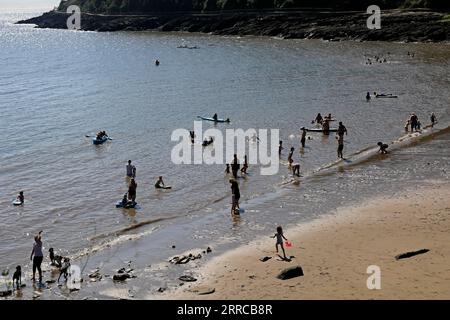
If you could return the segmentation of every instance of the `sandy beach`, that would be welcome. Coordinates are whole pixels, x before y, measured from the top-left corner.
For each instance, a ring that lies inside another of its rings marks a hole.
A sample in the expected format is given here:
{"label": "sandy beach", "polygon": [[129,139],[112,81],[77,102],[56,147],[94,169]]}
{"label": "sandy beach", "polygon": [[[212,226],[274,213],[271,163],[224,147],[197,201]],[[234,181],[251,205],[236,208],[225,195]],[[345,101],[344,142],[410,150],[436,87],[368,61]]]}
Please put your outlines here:
{"label": "sandy beach", "polygon": [[[285,235],[294,245],[286,250],[288,256],[294,256],[290,262],[284,261],[277,256],[275,250],[275,240],[267,236],[235,250],[226,253],[209,262],[194,273],[198,280],[192,284],[182,286],[179,290],[157,297],[167,299],[450,299],[450,293],[450,196],[450,186],[446,183],[435,183],[431,187],[413,188],[400,193],[391,199],[378,198],[355,207],[347,208],[337,208],[336,212],[308,223],[284,231]],[[372,265],[379,266],[381,271],[381,289],[368,290],[366,282],[369,276],[366,269]],[[300,265],[305,275],[287,280],[280,280],[276,277],[283,269]],[[430,249],[426,253],[399,260],[394,259],[397,255],[421,249]],[[198,291],[209,291],[214,288],[213,294],[199,295]],[[263,263],[259,259],[265,255],[273,258]]]}

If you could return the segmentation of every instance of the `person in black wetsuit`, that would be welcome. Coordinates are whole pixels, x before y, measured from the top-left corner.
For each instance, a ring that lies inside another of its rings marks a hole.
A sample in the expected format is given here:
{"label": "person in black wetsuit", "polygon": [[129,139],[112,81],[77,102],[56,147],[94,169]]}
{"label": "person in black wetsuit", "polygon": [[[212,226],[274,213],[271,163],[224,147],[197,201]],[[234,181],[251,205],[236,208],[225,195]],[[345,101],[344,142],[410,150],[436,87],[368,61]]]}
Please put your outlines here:
{"label": "person in black wetsuit", "polygon": [[237,156],[238,155],[234,154],[234,158],[232,163],[231,166],[233,176],[236,180],[237,176],[237,172],[239,171],[240,167],[239,160],[238,162]]}
{"label": "person in black wetsuit", "polygon": [[432,112],[430,118],[431,123],[431,127],[433,127],[437,121],[437,119],[434,113],[435,112]]}
{"label": "person in black wetsuit", "polygon": [[339,136],[343,136],[345,132],[346,136],[348,133],[346,127],[341,123],[343,122],[339,122],[338,130],[337,133]]}
{"label": "person in black wetsuit", "polygon": [[321,115],[321,113],[318,113],[318,114],[315,119],[315,122],[318,124],[322,124],[323,118]]}
{"label": "person in black wetsuit", "polygon": [[301,143],[303,149],[305,147],[306,135],[306,130],[303,126],[301,129],[302,130]]}
{"label": "person in black wetsuit", "polygon": [[381,143],[383,142],[378,142],[377,144],[379,147],[380,148],[379,151],[381,154],[386,154],[389,152],[387,151],[388,145],[386,144]]}
{"label": "person in black wetsuit", "polygon": [[236,180],[232,179],[230,179],[229,182],[231,183],[232,197],[232,202],[231,215],[234,215],[239,208],[239,204],[240,194],[239,186]]}
{"label": "person in black wetsuit", "polygon": [[215,113],[212,118],[215,120],[213,121],[218,121],[218,117],[217,113]]}
{"label": "person in black wetsuit", "polygon": [[412,113],[410,119],[411,132],[412,131],[413,131],[417,129],[418,122],[418,118],[416,114],[414,113]]}

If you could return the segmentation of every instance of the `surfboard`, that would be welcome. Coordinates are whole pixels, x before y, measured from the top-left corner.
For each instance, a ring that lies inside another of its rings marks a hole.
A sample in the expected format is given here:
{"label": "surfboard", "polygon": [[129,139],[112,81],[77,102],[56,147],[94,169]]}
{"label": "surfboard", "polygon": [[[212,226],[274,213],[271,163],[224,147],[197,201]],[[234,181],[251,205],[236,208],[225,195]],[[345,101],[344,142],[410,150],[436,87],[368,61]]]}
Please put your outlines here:
{"label": "surfboard", "polygon": [[15,200],[11,203],[15,206],[19,206],[23,205],[23,201],[22,203],[21,201],[17,199]]}

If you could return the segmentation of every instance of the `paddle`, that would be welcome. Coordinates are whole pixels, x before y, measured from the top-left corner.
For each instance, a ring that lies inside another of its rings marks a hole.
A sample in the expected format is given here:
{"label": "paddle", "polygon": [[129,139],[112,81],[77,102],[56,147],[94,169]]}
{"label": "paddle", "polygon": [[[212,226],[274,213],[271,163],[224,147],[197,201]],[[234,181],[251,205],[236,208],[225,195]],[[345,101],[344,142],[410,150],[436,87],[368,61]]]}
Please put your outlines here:
{"label": "paddle", "polygon": [[[89,138],[93,136],[94,135],[85,135],[86,138]],[[108,136],[107,135],[108,140],[113,140],[113,138],[112,138]]]}

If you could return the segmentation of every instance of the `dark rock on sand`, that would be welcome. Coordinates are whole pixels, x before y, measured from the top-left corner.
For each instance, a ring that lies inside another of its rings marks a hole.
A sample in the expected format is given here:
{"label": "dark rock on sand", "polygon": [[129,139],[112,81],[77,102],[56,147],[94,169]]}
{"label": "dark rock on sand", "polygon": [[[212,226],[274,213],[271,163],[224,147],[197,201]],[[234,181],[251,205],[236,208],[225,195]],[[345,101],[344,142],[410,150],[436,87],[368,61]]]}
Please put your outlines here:
{"label": "dark rock on sand", "polygon": [[0,291],[0,297],[6,297],[12,295],[12,290],[8,290],[4,291]]}
{"label": "dark rock on sand", "polygon": [[431,250],[427,249],[421,249],[421,250],[409,252],[398,255],[394,258],[397,260],[413,257],[413,256],[426,253]]}
{"label": "dark rock on sand", "polygon": [[132,277],[131,276],[131,275],[124,273],[119,273],[121,274],[117,274],[113,276],[113,280],[116,281],[124,281]]}
{"label": "dark rock on sand", "polygon": [[304,276],[302,268],[299,266],[293,266],[295,267],[288,268],[283,270],[277,277],[278,279],[285,280],[290,279],[295,277]]}
{"label": "dark rock on sand", "polygon": [[206,295],[211,294],[215,292],[215,288],[211,287],[202,286],[198,286],[191,289],[188,291],[195,293],[199,295]]}
{"label": "dark rock on sand", "polygon": [[259,259],[261,262],[265,262],[271,259],[272,258],[268,256],[264,256],[266,257],[263,257]]}
{"label": "dark rock on sand", "polygon": [[161,293],[162,293],[167,289],[165,288],[164,288],[160,287],[157,291]]}
{"label": "dark rock on sand", "polygon": [[194,282],[198,280],[194,278],[194,277],[186,275],[182,275],[184,276],[179,277],[179,280],[187,282]]}

